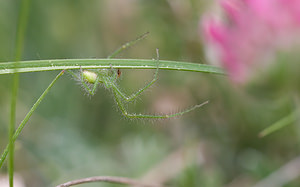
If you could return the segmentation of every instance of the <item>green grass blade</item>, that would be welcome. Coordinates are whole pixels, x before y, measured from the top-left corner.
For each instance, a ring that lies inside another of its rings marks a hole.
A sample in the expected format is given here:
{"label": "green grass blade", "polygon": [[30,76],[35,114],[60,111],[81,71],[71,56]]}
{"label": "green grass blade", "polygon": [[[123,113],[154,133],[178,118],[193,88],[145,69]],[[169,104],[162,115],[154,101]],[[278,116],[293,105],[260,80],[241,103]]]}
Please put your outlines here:
{"label": "green grass blade", "polygon": [[56,77],[50,84],[47,88],[38,99],[27,114],[15,132],[12,139],[12,142],[9,143],[6,147],[6,148],[3,153],[0,159],[0,168],[1,168],[4,162],[9,151],[9,149],[10,145],[14,143],[18,137],[24,127],[32,115],[33,113],[37,108],[47,94],[58,79],[63,75],[64,71],[61,71]]}
{"label": "green grass blade", "polygon": [[18,66],[20,62],[23,50],[24,44],[25,31],[27,26],[28,17],[30,0],[23,0],[25,1],[21,1],[20,11],[18,20],[17,31],[15,49],[15,62],[11,64],[14,66],[14,73],[12,83],[11,109],[10,115],[9,134],[9,160],[8,164],[9,180],[9,187],[13,187],[14,169],[14,150],[13,135],[15,130],[16,116],[16,103],[19,84],[19,76],[16,70],[17,70]]}
{"label": "green grass blade", "polygon": [[[155,69],[157,68],[155,60],[135,59],[103,59],[65,59],[43,60],[21,61],[16,72],[22,73],[27,72],[31,72],[50,71],[54,70],[75,69],[80,69],[80,67],[84,69],[101,69],[105,68],[128,69]],[[159,69],[197,72],[210,73],[216,74],[225,75],[224,69],[209,65],[186,62],[176,61],[160,60]],[[13,73],[15,69],[11,62],[0,63],[0,74],[9,74]]]}
{"label": "green grass blade", "polygon": [[264,137],[270,134],[275,132],[276,131],[277,131],[286,126],[293,123],[293,122],[297,120],[298,116],[298,110],[297,110],[293,112],[292,113],[276,122],[259,133],[259,137]]}

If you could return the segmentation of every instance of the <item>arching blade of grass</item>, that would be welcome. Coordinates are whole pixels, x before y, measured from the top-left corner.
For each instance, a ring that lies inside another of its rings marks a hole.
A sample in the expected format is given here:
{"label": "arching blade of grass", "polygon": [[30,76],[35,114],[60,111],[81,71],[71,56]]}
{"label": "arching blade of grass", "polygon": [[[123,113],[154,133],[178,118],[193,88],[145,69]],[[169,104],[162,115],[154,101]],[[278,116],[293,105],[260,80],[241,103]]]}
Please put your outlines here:
{"label": "arching blade of grass", "polygon": [[40,97],[38,99],[27,114],[15,132],[12,139],[7,146],[4,151],[0,159],[0,168],[1,168],[5,160],[10,148],[10,145],[14,143],[18,137],[24,127],[30,118],[33,113],[37,108],[49,91],[58,79],[63,75],[64,71],[61,71],[56,77],[50,84]]}
{"label": "arching blade of grass", "polygon": [[[47,71],[69,69],[81,69],[79,68],[88,69],[103,69],[107,68],[126,69],[155,69],[157,68],[155,60],[135,59],[103,59],[66,59],[44,60],[22,61],[18,66],[17,71],[11,62],[0,63],[0,74],[9,74],[15,71],[20,73],[29,72],[34,72]],[[217,67],[208,65],[186,62],[176,61],[160,60],[159,70],[160,69],[186,71],[209,73],[224,75],[225,73],[222,68]]]}
{"label": "arching blade of grass", "polygon": [[259,133],[259,137],[264,137],[279,130],[284,127],[291,124],[297,120],[299,113],[299,111],[297,110],[295,111],[283,118],[271,125]]}

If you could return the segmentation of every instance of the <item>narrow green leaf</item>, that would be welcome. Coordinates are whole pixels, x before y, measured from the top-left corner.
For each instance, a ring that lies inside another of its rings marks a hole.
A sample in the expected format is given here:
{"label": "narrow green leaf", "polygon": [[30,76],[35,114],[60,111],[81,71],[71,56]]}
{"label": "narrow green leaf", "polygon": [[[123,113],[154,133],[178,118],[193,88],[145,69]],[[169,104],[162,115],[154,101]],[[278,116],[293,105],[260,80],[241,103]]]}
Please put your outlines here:
{"label": "narrow green leaf", "polygon": [[279,130],[284,127],[291,124],[295,121],[296,121],[296,120],[298,116],[297,113],[298,115],[298,110],[295,111],[283,118],[276,122],[259,133],[259,137],[264,137],[274,132]]}
{"label": "narrow green leaf", "polygon": [[14,186],[13,180],[14,176],[14,150],[13,135],[15,131],[16,111],[16,103],[19,84],[19,76],[16,70],[17,70],[19,64],[21,59],[24,45],[25,32],[26,30],[29,12],[29,10],[30,0],[23,0],[25,1],[21,1],[20,10],[18,21],[15,45],[15,62],[11,63],[14,67],[12,85],[11,107],[10,119],[9,130],[9,160],[8,164],[9,182],[9,186],[12,187]]}
{"label": "narrow green leaf", "polygon": [[[107,68],[126,69],[155,69],[157,68],[155,60],[135,59],[108,59],[66,59],[44,60],[22,61],[19,63],[17,71],[11,62],[0,63],[0,74],[10,74],[15,71],[20,73],[29,72],[52,71],[52,70],[77,69],[83,68],[84,69],[103,69]],[[213,66],[202,64],[193,63],[187,62],[174,61],[160,60],[159,68],[167,70],[190,71],[196,72],[211,73],[216,74],[225,75],[224,69]]]}

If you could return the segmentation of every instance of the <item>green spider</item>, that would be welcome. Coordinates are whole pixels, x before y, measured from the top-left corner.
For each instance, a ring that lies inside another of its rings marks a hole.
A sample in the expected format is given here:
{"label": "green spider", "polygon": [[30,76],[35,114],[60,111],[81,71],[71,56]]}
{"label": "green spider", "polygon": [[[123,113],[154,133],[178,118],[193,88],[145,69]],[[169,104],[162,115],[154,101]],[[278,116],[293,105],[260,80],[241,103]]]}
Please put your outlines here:
{"label": "green spider", "polygon": [[[119,69],[115,69],[111,68],[112,69],[92,70],[84,70],[80,69],[80,77],[71,71],[67,71],[78,80],[80,81],[85,89],[90,95],[94,95],[99,84],[103,84],[105,88],[106,88],[112,92],[115,100],[119,108],[124,116],[128,118],[146,118],[161,119],[170,118],[182,115],[202,106],[208,103],[208,101],[198,105],[194,105],[194,106],[185,110],[175,113],[162,115],[140,114],[129,113],[124,105],[127,103],[133,101],[139,96],[148,88],[156,82],[158,78],[159,62],[159,54],[158,49],[156,51],[157,57],[156,61],[157,67],[152,80],[142,88],[136,92],[128,96],[120,90],[117,84],[117,80],[121,73]],[[145,34],[133,41],[127,43],[123,45],[107,58],[111,58],[115,56],[120,52],[125,49],[129,47],[138,41],[144,38],[148,33]]]}

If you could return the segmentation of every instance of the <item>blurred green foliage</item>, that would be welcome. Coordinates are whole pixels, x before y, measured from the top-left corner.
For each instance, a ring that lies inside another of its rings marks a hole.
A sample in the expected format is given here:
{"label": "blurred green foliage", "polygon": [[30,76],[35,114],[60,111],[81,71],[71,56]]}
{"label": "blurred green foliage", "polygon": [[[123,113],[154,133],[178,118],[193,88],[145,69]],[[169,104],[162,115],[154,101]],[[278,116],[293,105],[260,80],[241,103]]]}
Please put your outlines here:
{"label": "blurred green foliage", "polygon": [[[225,77],[189,72],[159,71],[159,81],[147,93],[129,107],[132,112],[152,112],[170,111],[210,100],[209,105],[177,119],[157,121],[124,119],[118,110],[110,93],[100,88],[94,97],[87,96],[76,81],[67,75],[58,82],[34,114],[16,144],[16,172],[24,178],[27,186],[53,186],[73,179],[101,175],[125,176],[138,179],[153,171],[159,176],[169,176],[161,180],[172,186],[203,186],[207,187],[224,186],[251,186],[299,155],[300,150],[299,145],[300,141],[298,121],[287,127],[264,138],[257,137],[260,131],[294,111],[299,105],[299,56],[295,50],[279,53],[272,67],[267,71],[258,75],[256,80],[244,87],[237,87],[229,83]],[[119,58],[155,58],[155,49],[159,47],[161,59],[180,60],[205,63],[203,45],[198,28],[198,23],[207,6],[205,1],[190,0],[186,1],[106,0],[64,0],[40,1],[32,0],[23,56],[23,60],[41,59],[106,57],[122,44],[137,37],[147,31],[151,31],[148,38],[121,54]],[[20,88],[17,107],[17,121],[21,121],[31,106],[55,76],[56,72],[21,73]],[[1,0],[0,5],[0,62],[12,61],[19,1]],[[9,114],[10,87],[11,75],[0,75],[0,148],[3,149],[7,142],[7,133]],[[151,80],[153,71],[145,70],[123,70],[120,82],[125,92],[131,93],[143,85],[147,80]],[[192,156],[181,155],[180,159],[167,166],[173,175],[166,174],[167,170],[154,169],[168,160],[169,156],[182,149],[192,150]],[[290,187],[299,186],[300,182],[299,178],[286,185]],[[183,164],[178,170],[171,167],[177,164]],[[90,184],[82,186],[100,186],[99,184]],[[118,186],[116,185],[101,184],[101,186]],[[4,167],[0,172],[7,172]]]}

